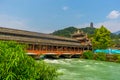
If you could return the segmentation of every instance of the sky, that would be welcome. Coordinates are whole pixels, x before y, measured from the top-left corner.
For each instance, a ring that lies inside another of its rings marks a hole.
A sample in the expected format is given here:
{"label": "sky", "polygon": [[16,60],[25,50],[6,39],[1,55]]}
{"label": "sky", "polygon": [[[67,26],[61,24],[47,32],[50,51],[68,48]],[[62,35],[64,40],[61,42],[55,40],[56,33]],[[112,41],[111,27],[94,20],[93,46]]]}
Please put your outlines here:
{"label": "sky", "polygon": [[91,24],[89,23],[92,22],[94,23],[94,27],[98,28],[102,25],[103,25],[109,30],[112,32],[115,32],[120,30],[120,0],[0,0],[0,27],[4,27],[18,29],[32,31],[44,33],[51,33],[54,31],[69,27],[70,26],[74,26],[78,28],[82,28],[87,27]]}

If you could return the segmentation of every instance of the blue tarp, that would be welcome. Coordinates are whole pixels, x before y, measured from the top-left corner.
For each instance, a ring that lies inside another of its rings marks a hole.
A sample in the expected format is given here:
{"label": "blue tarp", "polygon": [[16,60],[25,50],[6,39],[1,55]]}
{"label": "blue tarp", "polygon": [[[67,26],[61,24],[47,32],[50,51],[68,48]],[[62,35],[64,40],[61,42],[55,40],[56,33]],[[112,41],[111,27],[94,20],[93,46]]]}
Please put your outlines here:
{"label": "blue tarp", "polygon": [[98,49],[93,52],[97,53],[102,52],[108,54],[120,54],[120,50],[116,49]]}

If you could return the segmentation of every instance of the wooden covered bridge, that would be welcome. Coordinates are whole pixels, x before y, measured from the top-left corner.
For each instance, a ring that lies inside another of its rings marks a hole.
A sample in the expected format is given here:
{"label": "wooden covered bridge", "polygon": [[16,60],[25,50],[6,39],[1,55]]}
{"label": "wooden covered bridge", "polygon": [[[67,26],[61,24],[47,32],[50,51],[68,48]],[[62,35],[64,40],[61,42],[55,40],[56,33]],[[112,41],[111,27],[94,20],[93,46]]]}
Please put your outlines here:
{"label": "wooden covered bridge", "polygon": [[32,55],[37,55],[35,56],[43,55],[59,57],[61,56],[66,57],[70,57],[78,55],[81,55],[82,54],[84,50],[88,50],[91,49],[91,44],[89,39],[88,39],[86,34],[78,30],[78,31],[71,35],[72,37],[73,38],[68,38],[55,36],[47,34],[46,34],[35,32],[28,31],[22,30],[13,29],[0,27],[0,40],[7,40],[7,41],[9,40],[16,41],[20,43],[23,43],[28,45],[27,52],[27,54]]}

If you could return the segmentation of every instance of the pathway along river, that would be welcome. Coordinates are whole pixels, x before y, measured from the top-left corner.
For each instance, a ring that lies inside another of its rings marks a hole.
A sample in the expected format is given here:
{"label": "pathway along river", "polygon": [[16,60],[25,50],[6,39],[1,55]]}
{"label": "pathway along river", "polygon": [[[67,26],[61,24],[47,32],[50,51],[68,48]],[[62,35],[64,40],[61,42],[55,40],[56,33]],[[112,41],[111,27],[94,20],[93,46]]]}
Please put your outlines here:
{"label": "pathway along river", "polygon": [[118,63],[107,62],[99,61],[91,60],[75,59],[59,59],[53,60],[45,59],[44,61],[53,65],[57,66],[59,68],[58,71],[59,72],[64,74],[60,76],[59,75],[59,79],[57,80],[120,80],[120,64]]}

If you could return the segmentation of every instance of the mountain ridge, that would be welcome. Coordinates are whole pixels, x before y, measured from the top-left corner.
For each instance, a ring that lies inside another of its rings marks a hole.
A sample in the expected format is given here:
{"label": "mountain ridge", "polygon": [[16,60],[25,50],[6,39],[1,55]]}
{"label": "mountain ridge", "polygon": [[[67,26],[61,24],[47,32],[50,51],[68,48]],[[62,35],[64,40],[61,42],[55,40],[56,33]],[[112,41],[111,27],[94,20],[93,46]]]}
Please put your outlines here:
{"label": "mountain ridge", "polygon": [[114,34],[119,35],[120,34],[120,30],[116,32],[114,32]]}
{"label": "mountain ridge", "polygon": [[[93,36],[95,31],[97,28],[91,27],[79,28],[73,27],[75,26],[71,26],[66,28],[58,30],[57,30],[50,34],[63,37],[71,38],[71,35],[76,31],[79,29],[85,33],[89,34],[88,35],[88,37],[92,37]],[[111,33],[111,38],[114,39],[120,38],[120,31],[118,31],[114,33]]]}

